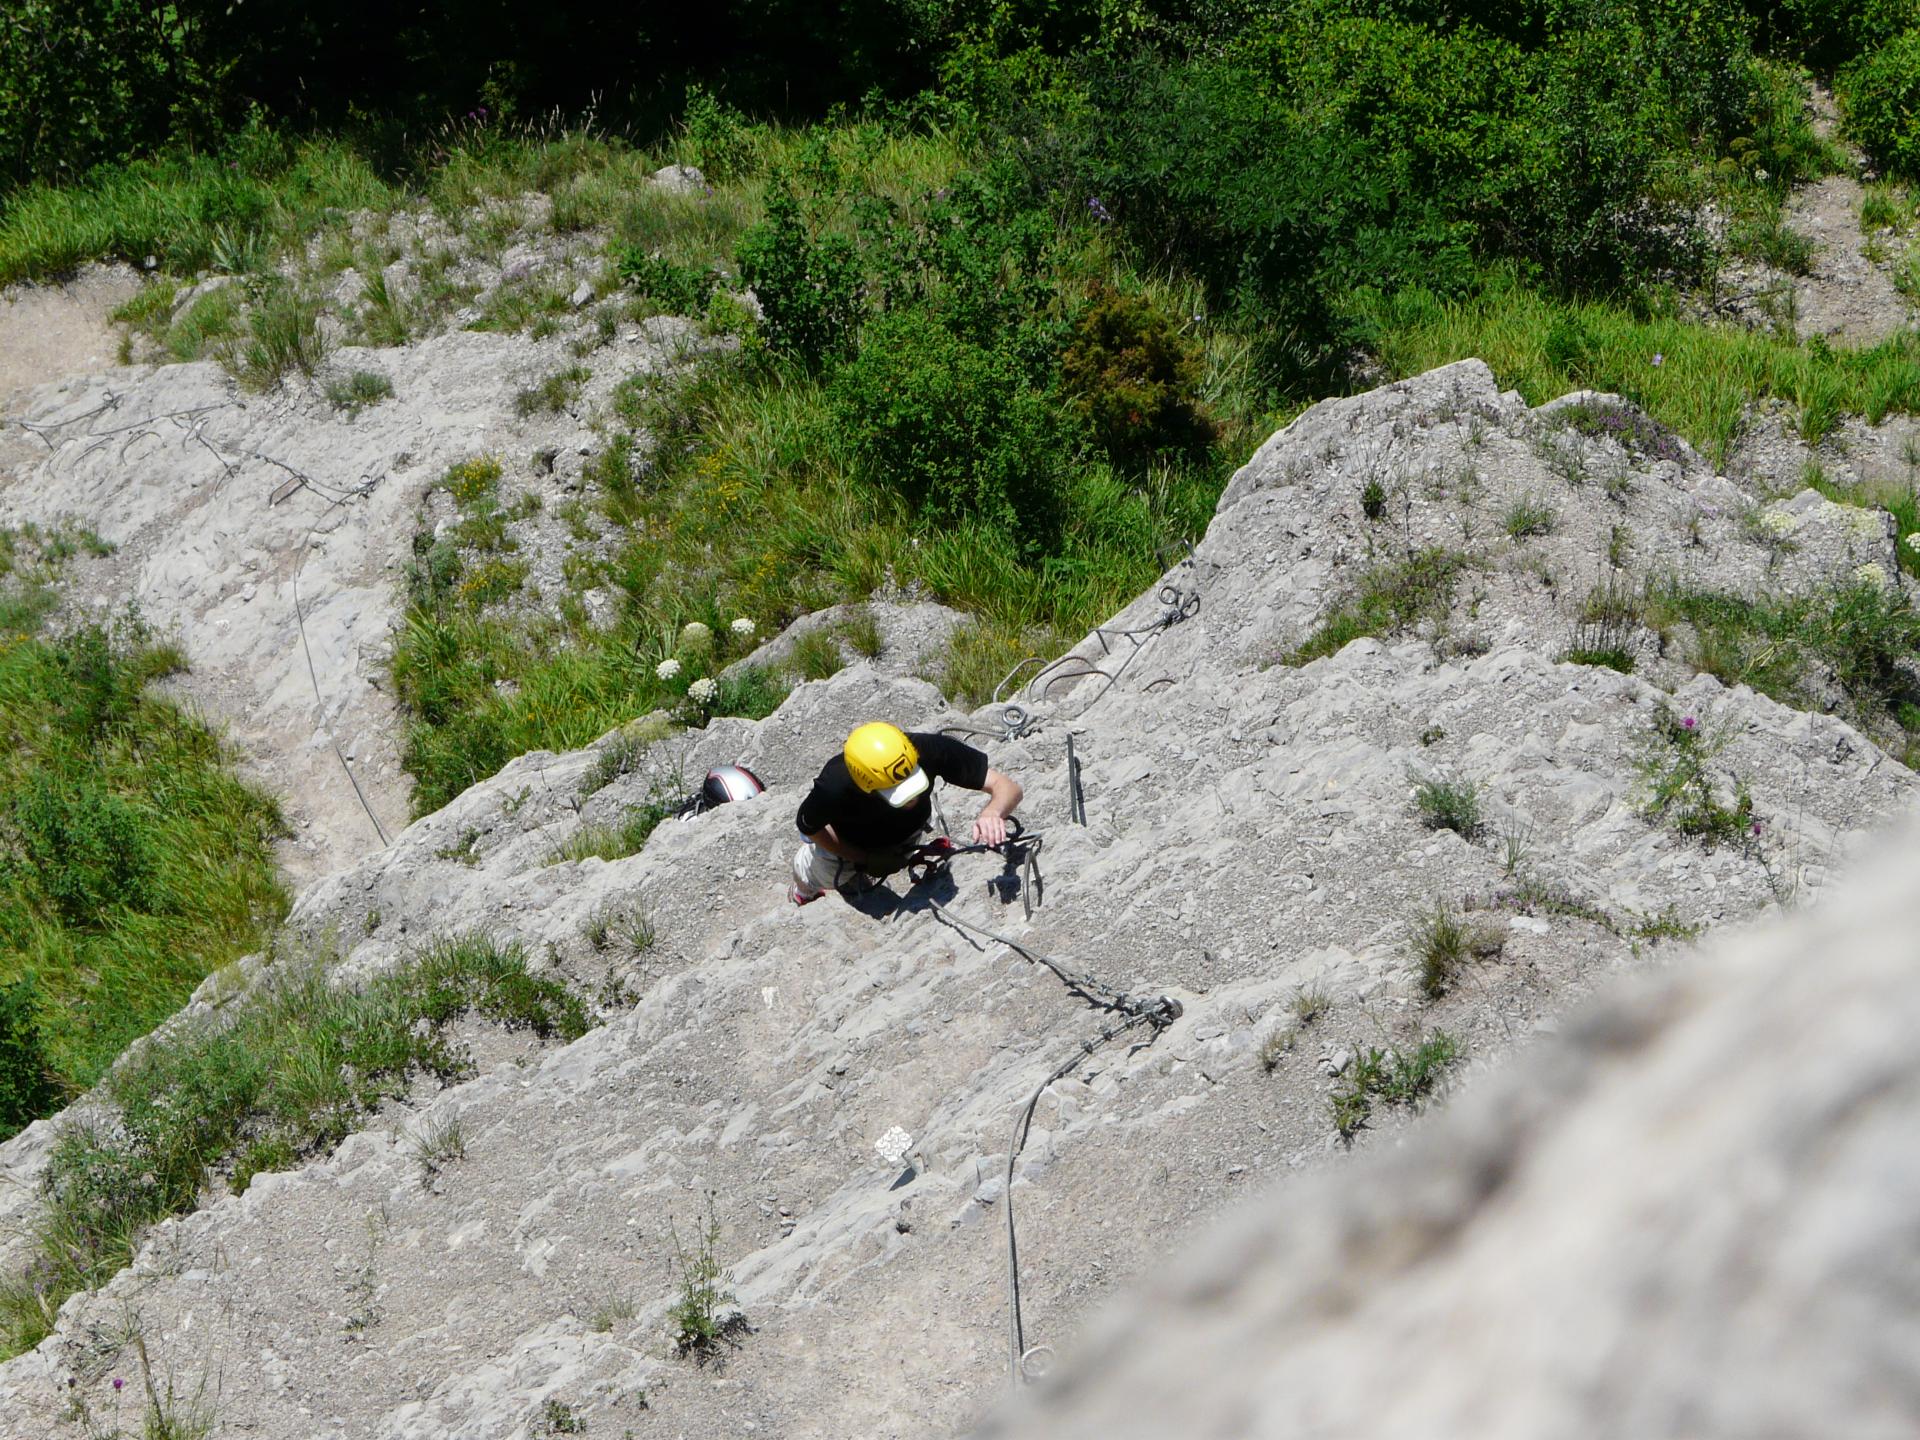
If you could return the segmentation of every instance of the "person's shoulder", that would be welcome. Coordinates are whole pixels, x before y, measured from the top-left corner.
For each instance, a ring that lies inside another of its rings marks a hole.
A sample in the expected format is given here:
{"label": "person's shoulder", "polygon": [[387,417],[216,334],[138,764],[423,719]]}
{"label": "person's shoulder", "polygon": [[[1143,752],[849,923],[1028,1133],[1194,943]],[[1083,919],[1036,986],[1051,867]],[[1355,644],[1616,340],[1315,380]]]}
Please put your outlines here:
{"label": "person's shoulder", "polygon": [[985,751],[951,736],[928,732],[912,732],[909,737],[918,751],[923,767],[945,779],[977,789],[982,782],[990,761]]}
{"label": "person's shoulder", "polygon": [[824,764],[815,779],[814,784],[815,789],[824,790],[832,790],[852,785],[852,778],[843,754],[836,753]]}

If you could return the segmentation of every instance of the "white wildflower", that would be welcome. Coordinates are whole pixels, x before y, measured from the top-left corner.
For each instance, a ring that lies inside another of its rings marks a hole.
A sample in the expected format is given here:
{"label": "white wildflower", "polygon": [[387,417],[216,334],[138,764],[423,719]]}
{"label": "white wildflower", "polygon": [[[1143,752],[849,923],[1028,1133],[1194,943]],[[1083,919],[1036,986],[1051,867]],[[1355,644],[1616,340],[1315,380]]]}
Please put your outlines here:
{"label": "white wildflower", "polygon": [[1768,531],[1780,535],[1790,534],[1796,527],[1797,522],[1794,516],[1782,510],[1766,510],[1759,516],[1759,524]]}
{"label": "white wildflower", "polygon": [[911,1135],[896,1125],[875,1142],[875,1148],[884,1160],[892,1164],[899,1164],[912,1149],[913,1141]]}
{"label": "white wildflower", "polygon": [[682,668],[680,663],[677,659],[667,658],[658,663],[655,668],[656,677],[663,681],[670,681],[679,675]]}
{"label": "white wildflower", "polygon": [[1756,168],[1755,172],[1755,178],[1761,182],[1766,182],[1769,178],[1769,172],[1763,168]]}
{"label": "white wildflower", "polygon": [[683,648],[693,650],[702,650],[710,645],[712,637],[711,629],[701,621],[691,621],[684,626],[681,633],[681,643]]}
{"label": "white wildflower", "polygon": [[1869,562],[1858,566],[1854,572],[1854,579],[1861,584],[1884,591],[1890,582],[1884,569],[1876,563]]}
{"label": "white wildflower", "polygon": [[717,696],[718,688],[716,681],[708,677],[702,677],[692,682],[687,691],[689,699],[700,705],[710,704]]}
{"label": "white wildflower", "polygon": [[1920,532],[1916,532],[1908,535],[1904,540],[1909,549],[1920,552]]}
{"label": "white wildflower", "polygon": [[729,627],[733,634],[742,638],[747,638],[753,636],[755,632],[755,624],[750,618],[740,617],[733,620]]}

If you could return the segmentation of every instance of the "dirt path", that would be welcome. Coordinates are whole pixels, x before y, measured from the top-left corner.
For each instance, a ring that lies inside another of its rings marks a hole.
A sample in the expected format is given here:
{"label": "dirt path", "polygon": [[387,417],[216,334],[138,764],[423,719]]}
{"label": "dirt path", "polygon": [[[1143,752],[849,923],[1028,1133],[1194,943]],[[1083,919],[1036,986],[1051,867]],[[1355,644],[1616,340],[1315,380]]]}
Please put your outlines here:
{"label": "dirt path", "polygon": [[98,266],[85,268],[71,282],[50,286],[27,284],[0,290],[0,414],[9,413],[22,390],[75,375],[98,373],[117,367],[119,336],[108,316],[140,289],[139,275],[126,266]]}

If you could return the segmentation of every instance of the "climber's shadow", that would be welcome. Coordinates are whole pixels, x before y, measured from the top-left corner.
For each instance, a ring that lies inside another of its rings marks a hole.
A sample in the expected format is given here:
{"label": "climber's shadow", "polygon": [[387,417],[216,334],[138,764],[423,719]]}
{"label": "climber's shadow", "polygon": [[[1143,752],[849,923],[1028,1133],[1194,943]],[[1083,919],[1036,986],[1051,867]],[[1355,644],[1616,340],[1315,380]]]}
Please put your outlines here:
{"label": "climber's shadow", "polygon": [[[950,873],[943,872],[917,884],[910,884],[902,871],[887,882],[861,893],[841,896],[850,907],[874,919],[887,920],[901,914],[927,913],[933,901],[945,905],[958,896],[958,888]],[[895,883],[903,887],[896,891]]]}

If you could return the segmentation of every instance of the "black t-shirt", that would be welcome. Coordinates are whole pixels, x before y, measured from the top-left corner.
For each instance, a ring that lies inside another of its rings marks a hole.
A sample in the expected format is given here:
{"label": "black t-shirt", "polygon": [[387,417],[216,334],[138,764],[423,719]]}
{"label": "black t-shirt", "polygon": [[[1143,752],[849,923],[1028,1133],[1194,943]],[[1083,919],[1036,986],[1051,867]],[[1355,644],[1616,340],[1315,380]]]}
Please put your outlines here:
{"label": "black t-shirt", "polygon": [[[837,753],[823,768],[795,817],[801,834],[813,836],[830,823],[841,840],[862,850],[877,851],[901,846],[929,822],[931,815],[931,790],[906,807],[896,809],[877,794],[863,791],[853,782],[843,756]],[[907,731],[927,776],[977,791],[984,788],[989,764],[986,753],[945,735]]]}

